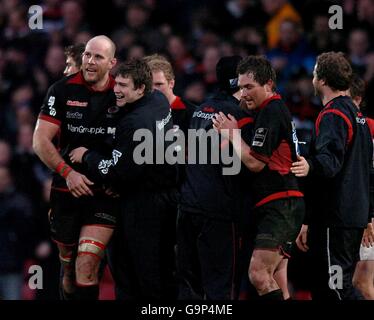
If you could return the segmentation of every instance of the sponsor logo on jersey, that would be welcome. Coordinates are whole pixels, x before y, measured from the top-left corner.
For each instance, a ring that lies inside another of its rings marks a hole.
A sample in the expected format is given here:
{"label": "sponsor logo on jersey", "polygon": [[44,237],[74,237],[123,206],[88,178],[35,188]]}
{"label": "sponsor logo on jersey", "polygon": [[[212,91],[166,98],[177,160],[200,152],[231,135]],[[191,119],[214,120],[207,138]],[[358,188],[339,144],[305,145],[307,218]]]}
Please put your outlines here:
{"label": "sponsor logo on jersey", "polygon": [[208,107],[204,107],[202,111],[204,112],[211,113],[215,112],[215,109],[213,107],[207,106]]}
{"label": "sponsor logo on jersey", "polygon": [[88,106],[88,102],[84,102],[72,100],[67,100],[66,104],[67,106],[82,107],[86,107]]}
{"label": "sponsor logo on jersey", "polygon": [[49,112],[50,115],[52,116],[56,116],[56,112],[57,113],[55,108],[53,107],[55,102],[55,96],[50,96],[48,100]]}
{"label": "sponsor logo on jersey", "polygon": [[76,112],[71,112],[67,111],[66,116],[67,119],[82,119],[83,115],[82,113]]}
{"label": "sponsor logo on jersey", "polygon": [[361,125],[365,125],[366,121],[366,119],[364,118],[356,117],[356,122]]}
{"label": "sponsor logo on jersey", "polygon": [[112,159],[108,160],[102,159],[104,160],[101,160],[98,166],[98,168],[104,175],[108,174],[109,170],[110,167],[117,164],[119,159],[122,155],[123,154],[119,151],[115,149],[112,152]]}
{"label": "sponsor logo on jersey", "polygon": [[82,126],[74,126],[70,124],[67,125],[69,131],[75,133],[81,133],[85,134],[85,133],[89,134],[93,134],[95,135],[100,134],[98,135],[106,134],[107,130],[103,127],[90,127],[90,128]]}
{"label": "sponsor logo on jersey", "polygon": [[206,120],[210,120],[214,117],[214,113],[207,113],[200,111],[195,111],[193,114],[193,118],[198,117],[196,118],[201,118]]}
{"label": "sponsor logo on jersey", "polygon": [[115,135],[116,129],[116,127],[108,127],[107,130],[107,134],[110,134]]}
{"label": "sponsor logo on jersey", "polygon": [[111,106],[113,107],[109,107],[107,111],[109,114],[113,114],[116,113],[120,110],[118,106]]}
{"label": "sponsor logo on jersey", "polygon": [[169,113],[166,118],[162,119],[161,121],[157,122],[157,128],[160,130],[162,130],[169,122],[172,116],[171,111],[170,109]]}
{"label": "sponsor logo on jersey", "polygon": [[252,146],[256,146],[261,147],[263,146],[266,139],[267,134],[268,132],[268,128],[258,128],[255,133],[252,144]]}

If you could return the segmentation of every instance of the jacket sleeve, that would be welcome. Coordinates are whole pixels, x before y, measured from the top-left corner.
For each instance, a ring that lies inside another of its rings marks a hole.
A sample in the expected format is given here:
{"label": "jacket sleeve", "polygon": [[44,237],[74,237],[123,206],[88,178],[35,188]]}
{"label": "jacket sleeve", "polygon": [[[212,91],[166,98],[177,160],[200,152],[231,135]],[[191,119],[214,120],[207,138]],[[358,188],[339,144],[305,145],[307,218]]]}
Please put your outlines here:
{"label": "jacket sleeve", "polygon": [[322,116],[319,126],[319,130],[315,140],[315,153],[308,161],[310,167],[310,171],[312,174],[326,177],[334,177],[342,168],[347,146],[348,136],[348,127],[343,118],[336,114],[332,113],[328,113]]}
{"label": "jacket sleeve", "polygon": [[[145,144],[146,142],[135,141],[134,136],[135,130],[130,127],[126,127],[126,129],[122,128],[116,138],[111,158],[106,157],[95,151],[88,151],[83,158],[83,163],[88,171],[89,173],[89,177],[95,182],[107,184],[116,184],[127,180],[139,176],[144,167],[144,163],[140,163],[144,158],[137,157],[136,154],[139,149],[139,144]],[[144,145],[143,151],[146,147]]]}

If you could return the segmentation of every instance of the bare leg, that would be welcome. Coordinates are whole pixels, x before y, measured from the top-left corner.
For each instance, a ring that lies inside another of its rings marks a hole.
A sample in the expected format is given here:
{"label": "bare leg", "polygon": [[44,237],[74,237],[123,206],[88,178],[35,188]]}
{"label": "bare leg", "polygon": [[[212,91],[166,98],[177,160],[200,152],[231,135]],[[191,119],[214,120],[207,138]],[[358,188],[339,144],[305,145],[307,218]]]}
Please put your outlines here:
{"label": "bare leg", "polygon": [[367,260],[365,261],[360,261],[357,263],[353,279],[353,283],[356,288],[362,293],[366,300],[374,300],[374,260]]}
{"label": "bare leg", "polygon": [[80,244],[76,261],[76,281],[78,285],[87,286],[99,284],[98,275],[99,265],[105,249],[113,233],[113,229],[105,227],[87,225],[82,227],[80,235]]}
{"label": "bare leg", "polygon": [[255,249],[252,256],[249,268],[249,279],[256,289],[259,295],[262,296],[276,290],[279,290],[280,288],[274,278],[274,273],[280,263],[283,259],[283,256],[277,251],[266,250],[260,249]]}
{"label": "bare leg", "polygon": [[290,298],[290,295],[288,287],[287,269],[288,263],[288,259],[283,259],[279,264],[274,274],[274,278],[281,290],[282,290],[283,296],[285,300]]}

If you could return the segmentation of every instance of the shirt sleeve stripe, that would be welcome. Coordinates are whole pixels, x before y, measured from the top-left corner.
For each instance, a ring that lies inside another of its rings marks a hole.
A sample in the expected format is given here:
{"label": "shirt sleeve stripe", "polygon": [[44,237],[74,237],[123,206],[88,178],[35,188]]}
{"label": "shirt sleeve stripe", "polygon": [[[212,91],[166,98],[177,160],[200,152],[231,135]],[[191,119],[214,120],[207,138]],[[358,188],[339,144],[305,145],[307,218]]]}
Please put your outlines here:
{"label": "shirt sleeve stripe", "polygon": [[38,118],[49,122],[55,124],[59,126],[61,125],[61,121],[55,118],[42,114],[40,114]]}

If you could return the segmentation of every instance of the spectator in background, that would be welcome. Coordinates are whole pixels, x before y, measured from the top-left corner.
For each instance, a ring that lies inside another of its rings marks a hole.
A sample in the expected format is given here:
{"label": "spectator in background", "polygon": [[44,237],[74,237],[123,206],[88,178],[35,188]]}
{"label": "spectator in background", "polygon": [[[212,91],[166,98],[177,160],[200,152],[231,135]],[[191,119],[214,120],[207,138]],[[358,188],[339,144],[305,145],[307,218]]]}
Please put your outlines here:
{"label": "spectator in background", "polygon": [[277,88],[280,93],[284,93],[285,86],[291,77],[299,73],[304,69],[308,74],[312,74],[315,58],[308,46],[307,42],[302,37],[302,30],[301,25],[291,20],[283,20],[280,25],[280,31],[281,31],[278,44],[271,50],[267,52],[267,56],[276,72],[277,72]]}
{"label": "spectator in background", "polygon": [[288,0],[262,0],[263,10],[272,18],[266,23],[266,28],[268,43],[268,48],[271,49],[275,47],[278,43],[281,35],[280,24],[285,20],[290,20],[299,23],[303,22],[299,14]]}
{"label": "spectator in background", "polygon": [[21,292],[24,280],[23,277],[23,268],[26,258],[31,256],[30,251],[30,246],[34,238],[31,237],[30,230],[32,230],[32,209],[30,200],[18,191],[14,185],[12,176],[9,168],[4,166],[0,166],[0,259],[0,299],[9,300],[20,300],[22,297]]}
{"label": "spectator in background", "polygon": [[44,182],[49,176],[49,172],[36,155],[32,147],[33,127],[31,124],[22,124],[18,129],[17,142],[12,161],[11,166],[14,178],[14,182],[18,190],[24,193],[32,201],[33,207],[33,211],[37,212],[42,201],[42,189]]}
{"label": "spectator in background", "polygon": [[48,77],[49,84],[51,84],[56,81],[60,79],[64,69],[65,69],[65,61],[64,50],[62,46],[58,45],[52,45],[48,48],[47,53],[44,62]]}
{"label": "spectator in background", "polygon": [[10,166],[12,158],[12,150],[10,145],[7,141],[3,140],[0,140],[0,166],[6,166],[6,167]]}
{"label": "spectator in background", "polygon": [[368,33],[365,29],[355,29],[350,32],[348,40],[348,55],[352,65],[352,67],[366,82],[373,78],[374,74],[374,53],[372,50],[370,53],[370,43]]}
{"label": "spectator in background", "polygon": [[85,24],[84,13],[84,9],[81,1],[73,0],[69,0],[67,1],[63,1],[61,5],[61,12],[63,20],[63,28],[61,32],[64,39],[67,43],[73,43],[75,37],[77,33],[87,28]]}

